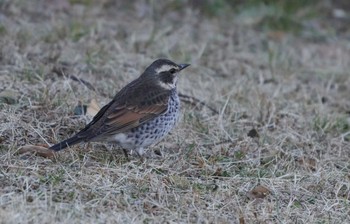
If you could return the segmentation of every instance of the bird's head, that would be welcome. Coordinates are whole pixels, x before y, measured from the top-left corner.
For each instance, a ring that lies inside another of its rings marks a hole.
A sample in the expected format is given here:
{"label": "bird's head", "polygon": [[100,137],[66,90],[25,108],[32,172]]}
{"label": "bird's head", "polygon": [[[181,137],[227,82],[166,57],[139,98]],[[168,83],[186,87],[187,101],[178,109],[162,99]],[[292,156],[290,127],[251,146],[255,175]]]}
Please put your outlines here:
{"label": "bird's head", "polygon": [[178,76],[179,72],[190,65],[191,64],[177,64],[167,59],[159,59],[155,61],[149,66],[148,66],[142,76],[146,76],[147,78],[152,80],[154,81],[162,87],[169,90],[175,88],[176,86]]}

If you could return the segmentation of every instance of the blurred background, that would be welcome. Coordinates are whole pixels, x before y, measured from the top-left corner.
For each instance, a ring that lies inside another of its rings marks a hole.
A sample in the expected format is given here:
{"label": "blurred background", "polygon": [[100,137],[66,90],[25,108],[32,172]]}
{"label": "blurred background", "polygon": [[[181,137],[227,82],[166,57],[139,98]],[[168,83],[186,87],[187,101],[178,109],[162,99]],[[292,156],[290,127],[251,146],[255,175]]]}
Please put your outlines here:
{"label": "blurred background", "polygon": [[[176,0],[161,2],[151,0],[145,1],[118,1],[104,0],[100,1],[86,0],[52,0],[42,1],[38,0],[30,2],[17,0],[13,1],[1,0],[0,5],[0,33],[3,43],[14,35],[19,38],[15,46],[21,48],[36,44],[39,40],[45,44],[55,44],[61,39],[69,36],[68,42],[84,42],[87,46],[95,36],[95,43],[112,39],[120,41],[119,46],[130,51],[135,51],[141,54],[148,50],[152,52],[153,57],[182,55],[188,57],[192,57],[186,51],[193,53],[193,46],[188,46],[198,40],[218,40],[220,35],[231,36],[237,45],[240,40],[236,32],[256,32],[256,35],[266,35],[265,40],[272,40],[281,41],[291,36],[301,38],[306,41],[317,43],[349,39],[349,14],[350,2],[345,0],[297,0],[293,1],[283,0],[226,0]],[[3,61],[11,55],[5,45],[2,49]],[[52,52],[51,59],[55,60],[61,57],[58,52]],[[91,48],[86,56],[93,60],[94,52]],[[167,41],[163,39],[173,35],[173,40]],[[185,29],[198,29],[192,32]],[[32,55],[36,53],[27,52]]]}

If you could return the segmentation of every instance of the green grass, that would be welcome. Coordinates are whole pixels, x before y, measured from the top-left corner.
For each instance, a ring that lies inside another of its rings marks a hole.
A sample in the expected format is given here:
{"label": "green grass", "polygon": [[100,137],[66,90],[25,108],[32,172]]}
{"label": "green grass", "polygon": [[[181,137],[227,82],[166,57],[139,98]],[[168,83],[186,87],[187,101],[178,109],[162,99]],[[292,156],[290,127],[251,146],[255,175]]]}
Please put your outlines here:
{"label": "green grass", "polygon": [[317,10],[318,4],[321,2],[314,0],[310,0],[304,1],[298,0],[294,1],[282,0],[267,0],[263,1],[255,0],[248,0],[235,5],[235,9],[239,16],[238,18],[242,18],[249,19],[255,22],[255,27],[260,30],[273,31],[282,31],[295,34],[300,34],[304,29],[305,23],[312,19],[319,17],[321,13]]}

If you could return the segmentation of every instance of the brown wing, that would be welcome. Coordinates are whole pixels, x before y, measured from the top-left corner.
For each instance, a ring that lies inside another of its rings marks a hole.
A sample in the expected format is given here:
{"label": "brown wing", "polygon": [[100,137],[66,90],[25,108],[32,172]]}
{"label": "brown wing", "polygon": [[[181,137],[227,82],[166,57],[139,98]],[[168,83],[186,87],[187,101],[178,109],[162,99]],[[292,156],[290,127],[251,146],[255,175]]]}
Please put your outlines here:
{"label": "brown wing", "polygon": [[142,124],[147,121],[167,111],[167,102],[163,104],[159,104],[141,108],[134,107],[130,107],[126,106],[127,107],[118,108],[112,113],[108,115],[104,125],[101,130],[104,134],[111,134],[111,135],[127,131]]}
{"label": "brown wing", "polygon": [[151,88],[145,84],[141,89],[137,84],[139,83],[130,83],[129,85],[120,91],[110,103],[103,107],[89,124],[76,135],[80,138],[84,138],[87,141],[94,139],[94,140],[105,139],[113,135],[127,131],[142,124],[147,121],[167,111],[168,102],[171,94],[170,91],[158,88]]}

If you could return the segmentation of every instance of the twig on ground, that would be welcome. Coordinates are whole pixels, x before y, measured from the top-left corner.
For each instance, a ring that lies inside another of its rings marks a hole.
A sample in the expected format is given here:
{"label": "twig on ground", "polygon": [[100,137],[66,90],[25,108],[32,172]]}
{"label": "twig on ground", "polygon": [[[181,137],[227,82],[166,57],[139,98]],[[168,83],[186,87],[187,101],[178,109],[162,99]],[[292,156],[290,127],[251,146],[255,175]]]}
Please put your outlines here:
{"label": "twig on ground", "polygon": [[83,84],[84,85],[89,89],[95,92],[96,92],[96,90],[93,85],[89,82],[81,78],[79,78],[74,75],[69,74],[68,69],[69,65],[65,64],[60,65],[62,66],[57,66],[53,67],[52,72],[56,73],[59,76],[67,76],[74,81],[76,81]]}
{"label": "twig on ground", "polygon": [[191,96],[186,95],[181,93],[177,94],[179,95],[180,99],[184,102],[194,106],[198,106],[196,105],[199,104],[204,107],[206,107],[210,110],[215,114],[219,114],[219,112],[215,109],[208,105],[203,101]]}
{"label": "twig on ground", "polygon": [[96,90],[91,83],[81,78],[79,78],[73,75],[68,76],[74,81],[80,82],[81,83],[87,87],[89,89],[94,91],[95,93],[96,91]]}

